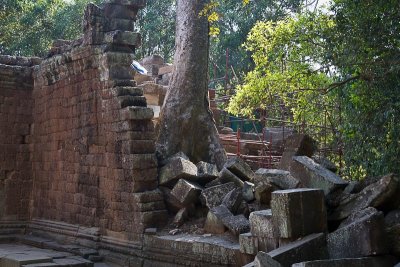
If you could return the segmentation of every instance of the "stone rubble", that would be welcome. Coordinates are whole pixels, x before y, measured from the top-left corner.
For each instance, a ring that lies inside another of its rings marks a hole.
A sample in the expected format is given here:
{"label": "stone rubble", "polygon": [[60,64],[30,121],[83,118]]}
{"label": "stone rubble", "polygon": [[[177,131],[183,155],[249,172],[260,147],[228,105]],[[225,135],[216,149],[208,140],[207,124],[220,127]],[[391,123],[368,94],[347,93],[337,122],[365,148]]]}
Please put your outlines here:
{"label": "stone rubble", "polygon": [[[241,253],[250,259],[255,256],[255,260],[247,266],[305,266],[332,266],[347,262],[352,266],[374,266],[381,262],[383,267],[389,262],[387,254],[400,255],[400,239],[396,237],[400,230],[400,211],[394,211],[387,215],[386,222],[380,209],[390,209],[398,203],[392,199],[398,188],[397,176],[390,175],[377,179],[356,194],[353,189],[357,187],[357,183],[352,183],[349,189],[348,184],[332,171],[313,161],[309,154],[314,151],[313,144],[308,137],[298,136],[293,143],[302,147],[290,148],[292,156],[288,170],[270,169],[258,169],[255,173],[242,159],[236,158],[229,159],[220,172],[216,172],[216,166],[206,162],[192,163],[182,154],[171,159],[161,169],[160,184],[167,180],[172,190],[162,189],[168,206],[174,203],[175,225],[179,227],[181,223],[195,216],[186,209],[205,210],[204,232],[214,235],[220,235],[228,233],[238,238]],[[171,171],[172,162],[179,162],[177,170]],[[392,233],[390,245],[385,238],[386,233]],[[184,166],[192,166],[189,176],[184,170]],[[186,207],[178,210],[177,202]],[[190,179],[175,179],[181,175]],[[166,178],[167,167],[169,173],[175,173]],[[379,254],[379,258],[370,259]]]}

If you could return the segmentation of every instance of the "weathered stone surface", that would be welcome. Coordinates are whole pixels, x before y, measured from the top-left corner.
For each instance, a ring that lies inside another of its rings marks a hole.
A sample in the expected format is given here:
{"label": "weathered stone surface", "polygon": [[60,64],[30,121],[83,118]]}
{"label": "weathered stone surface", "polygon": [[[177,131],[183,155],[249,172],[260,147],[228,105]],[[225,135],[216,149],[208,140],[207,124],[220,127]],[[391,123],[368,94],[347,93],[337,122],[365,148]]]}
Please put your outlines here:
{"label": "weathered stone surface", "polygon": [[294,134],[290,136],[285,140],[285,149],[279,164],[279,169],[286,170],[290,170],[290,166],[292,162],[292,156],[303,156],[312,157],[317,148],[316,142],[310,136],[302,134]]}
{"label": "weathered stone surface", "polygon": [[255,199],[254,192],[254,184],[247,181],[245,181],[243,187],[242,191],[243,199],[248,202],[250,202],[254,200]]}
{"label": "weathered stone surface", "polygon": [[94,263],[81,257],[75,256],[71,256],[69,257],[57,259],[53,259],[54,263],[58,264],[60,266],[64,266],[83,267],[93,267],[94,265]]}
{"label": "weathered stone surface", "polygon": [[284,267],[288,267],[292,266],[292,264],[300,262],[307,261],[323,259],[327,259],[328,255],[326,247],[326,238],[325,234],[319,233],[310,235],[274,250],[269,252],[270,253],[263,254],[266,258],[268,254],[268,256],[272,259],[280,263]]}
{"label": "weathered stone surface", "polygon": [[344,227],[338,229],[327,236],[328,249],[330,258],[336,259],[338,258],[361,257],[378,255],[382,255],[388,252],[388,250],[385,242],[384,221],[383,215],[380,211],[375,213],[367,215]]}
{"label": "weathered stone surface", "polygon": [[291,266],[293,267],[390,267],[395,264],[395,260],[391,257],[365,257],[363,258],[357,258],[335,259],[311,261],[296,263]]}
{"label": "weathered stone surface", "polygon": [[274,238],[278,237],[277,236],[276,228],[273,223],[272,213],[270,209],[268,210],[264,210],[251,212],[249,218],[250,224],[251,234],[258,237]]}
{"label": "weathered stone surface", "polygon": [[234,189],[224,196],[224,197],[221,204],[227,207],[232,213],[236,214],[238,208],[242,201],[242,190],[239,188],[235,188],[237,189]]}
{"label": "weathered stone surface", "polygon": [[244,184],[242,180],[234,174],[231,171],[224,167],[219,174],[219,180],[223,183],[227,183],[232,182],[236,184],[237,186],[242,187],[243,187]]}
{"label": "weathered stone surface", "polygon": [[361,210],[355,212],[351,214],[351,215],[341,222],[338,228],[341,228],[351,224],[352,223],[357,221],[365,216],[371,215],[376,213],[378,212],[375,208],[371,207],[368,207],[368,208]]}
{"label": "weathered stone surface", "polygon": [[312,158],[315,162],[319,164],[330,171],[337,173],[338,169],[338,168],[335,164],[325,157],[318,155],[313,155]]}
{"label": "weathered stone surface", "polygon": [[219,206],[222,202],[222,201],[226,194],[227,194],[231,191],[236,188],[235,184],[233,183],[225,183],[227,184],[223,184],[207,188],[202,191],[200,199],[203,205],[208,207],[210,209],[214,207]]}
{"label": "weathered stone surface", "polygon": [[267,183],[275,186],[282,190],[298,188],[300,182],[291,175],[289,171],[282,170],[276,169],[269,169],[259,168],[255,173],[255,183],[261,183],[265,182]]}
{"label": "weathered stone surface", "polygon": [[299,188],[301,189],[282,190],[273,192],[272,195],[271,208],[273,216],[274,222],[277,226],[281,238],[295,238],[308,235],[308,234],[324,232],[327,230],[327,224],[325,202],[323,191],[319,189],[313,189]]}
{"label": "weathered stone surface", "polygon": [[339,220],[343,219],[347,217],[351,214],[363,209],[369,207],[381,208],[388,204],[390,205],[397,191],[399,183],[397,177],[391,174],[383,177],[376,182],[364,188],[360,193],[354,194],[343,200],[340,204],[329,217],[330,220]]}
{"label": "weathered stone surface", "polygon": [[143,107],[139,107],[129,106],[124,108],[120,111],[121,113],[121,118],[124,120],[150,120],[153,118],[154,114],[153,110],[151,108]]}
{"label": "weathered stone surface", "polygon": [[167,164],[160,169],[159,182],[160,185],[170,185],[180,179],[196,180],[197,171],[197,167],[191,162],[183,158],[179,157],[175,157],[170,160]]}
{"label": "weathered stone surface", "polygon": [[259,251],[268,252],[269,252],[276,249],[280,246],[278,238],[260,237],[258,237],[258,243]]}
{"label": "weathered stone surface", "polygon": [[229,159],[228,159],[224,166],[226,168],[241,179],[241,180],[246,181],[252,181],[254,176],[254,173],[251,168],[244,160],[239,157],[234,157]]}
{"label": "weathered stone surface", "polygon": [[252,255],[256,255],[258,251],[258,240],[256,236],[254,236],[250,233],[242,233],[244,234],[240,234],[239,237],[240,251],[243,253]]}
{"label": "weathered stone surface", "polygon": [[221,220],[224,225],[236,236],[240,235],[239,234],[248,232],[250,229],[250,224],[248,220],[248,219],[245,218],[244,215],[240,214],[241,215],[231,216],[227,216],[222,218]]}
{"label": "weathered stone surface", "polygon": [[198,185],[194,183],[187,181],[183,179],[180,179],[176,185],[174,187],[171,192],[172,195],[177,199],[184,205],[188,205],[188,204],[197,202],[199,198],[199,196],[202,190],[202,188]]}
{"label": "weathered stone surface", "polygon": [[3,256],[0,260],[1,266],[20,267],[18,266],[37,263],[41,263],[52,262],[52,258],[44,254],[32,253],[27,252],[25,253],[15,253],[7,255],[3,255]]}
{"label": "weathered stone surface", "polygon": [[337,175],[316,163],[310,158],[306,156],[295,156],[290,166],[290,173],[297,179],[301,182],[303,186],[311,188],[319,188],[323,190],[326,196],[337,189],[345,188],[349,184]]}
{"label": "weathered stone surface", "polygon": [[258,252],[256,257],[254,261],[254,266],[259,267],[267,267],[265,266],[272,267],[283,267],[279,262],[275,260],[271,257],[265,252],[259,251],[261,252]]}
{"label": "weathered stone surface", "polygon": [[211,164],[206,162],[201,161],[196,164],[198,171],[198,178],[199,176],[198,182],[202,184],[205,184],[217,178],[219,173],[218,172],[217,166],[215,164]]}
{"label": "weathered stone surface", "polygon": [[273,192],[272,197],[271,206],[274,223],[278,228],[279,235],[283,238],[295,238],[308,235],[313,233],[324,232],[327,230],[327,221],[324,195],[322,190],[318,189],[294,189],[290,190],[282,190]]}
{"label": "weathered stone surface", "polygon": [[205,224],[204,229],[206,232],[213,233],[217,234],[224,233],[226,229],[223,223],[222,219],[226,217],[230,217],[234,215],[224,206],[218,206],[210,209],[210,211],[208,212]]}
{"label": "weathered stone surface", "polygon": [[265,206],[269,207],[270,205],[272,192],[276,190],[277,189],[273,186],[267,183],[261,183],[255,187],[255,191],[254,193],[255,197],[259,204]]}

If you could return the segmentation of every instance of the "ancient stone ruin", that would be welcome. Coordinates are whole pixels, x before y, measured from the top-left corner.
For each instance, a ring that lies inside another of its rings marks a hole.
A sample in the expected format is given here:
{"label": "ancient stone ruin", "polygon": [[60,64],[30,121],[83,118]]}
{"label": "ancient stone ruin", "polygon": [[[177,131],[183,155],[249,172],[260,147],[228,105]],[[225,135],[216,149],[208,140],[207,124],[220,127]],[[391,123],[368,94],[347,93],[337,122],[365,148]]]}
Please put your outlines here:
{"label": "ancient stone ruin", "polygon": [[[72,41],[56,41],[46,59],[0,56],[0,266],[106,266],[111,263],[121,266],[325,266],[394,266],[400,255],[400,182],[393,174],[349,183],[338,177],[334,164],[312,160],[317,145],[310,137],[297,134],[289,137],[279,169],[253,169],[239,157],[230,158],[221,170],[208,162],[192,162],[181,152],[164,162],[158,162],[155,153],[154,110],[149,107],[143,91],[153,85],[137,86],[130,64],[140,43],[140,34],[133,32],[137,12],[144,7],[145,1],[112,0],[100,7],[90,4],[85,10],[83,38]],[[170,73],[170,66],[159,63],[165,73]],[[162,105],[158,98],[151,103]]]}

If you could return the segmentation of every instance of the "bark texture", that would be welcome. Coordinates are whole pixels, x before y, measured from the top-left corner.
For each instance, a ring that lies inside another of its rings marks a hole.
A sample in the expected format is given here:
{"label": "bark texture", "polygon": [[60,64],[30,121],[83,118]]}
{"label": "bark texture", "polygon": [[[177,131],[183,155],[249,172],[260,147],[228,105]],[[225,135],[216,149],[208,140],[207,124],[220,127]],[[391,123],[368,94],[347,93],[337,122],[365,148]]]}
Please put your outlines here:
{"label": "bark texture", "polygon": [[176,49],[174,59],[174,72],[162,110],[160,120],[160,128],[157,146],[159,158],[164,159],[180,151],[184,152],[193,162],[204,161],[217,164],[218,168],[222,167],[226,159],[226,154],[219,140],[218,134],[212,114],[209,108],[208,97],[208,58],[209,46],[207,17],[198,15],[209,0],[177,0]]}

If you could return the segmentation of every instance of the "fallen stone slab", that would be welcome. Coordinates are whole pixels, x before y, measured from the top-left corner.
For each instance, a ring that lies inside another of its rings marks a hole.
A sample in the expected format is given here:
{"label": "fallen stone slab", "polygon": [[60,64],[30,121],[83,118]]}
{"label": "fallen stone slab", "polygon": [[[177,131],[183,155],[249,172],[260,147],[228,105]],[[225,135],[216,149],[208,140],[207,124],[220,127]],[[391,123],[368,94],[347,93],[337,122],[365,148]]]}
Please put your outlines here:
{"label": "fallen stone slab", "polygon": [[204,228],[207,232],[214,233],[220,233],[225,231],[226,223],[230,221],[229,218],[234,217],[234,216],[226,206],[220,205],[219,206],[211,208],[208,213]]}
{"label": "fallen stone slab", "polygon": [[277,230],[273,223],[272,211],[269,208],[268,210],[264,210],[251,212],[249,217],[250,227],[251,234],[258,237],[275,238],[278,236]]}
{"label": "fallen stone slab", "polygon": [[301,189],[282,190],[276,191],[272,193],[271,209],[274,223],[278,229],[279,237],[284,238],[296,238],[315,233],[327,232],[327,219],[324,194],[321,189],[317,189],[299,188]]}
{"label": "fallen stone slab", "polygon": [[229,170],[228,169],[224,167],[219,174],[219,180],[223,183],[227,183],[232,182],[236,184],[236,186],[241,187],[245,186],[244,185],[244,182],[237,176]]}
{"label": "fallen stone slab", "polygon": [[395,193],[397,192],[399,184],[397,177],[391,174],[383,177],[376,182],[368,186],[358,193],[350,196],[341,201],[338,207],[329,215],[329,219],[333,221],[337,220],[341,220],[347,218],[351,214],[369,207],[381,208],[388,204],[391,205],[393,200],[396,196]]}
{"label": "fallen stone slab", "polygon": [[222,225],[229,229],[234,235],[238,236],[239,234],[249,232],[250,228],[249,222],[242,214],[240,215],[234,216],[225,205],[220,205],[209,210],[205,224],[205,230],[208,232],[213,232],[222,231]]}
{"label": "fallen stone slab", "polygon": [[375,212],[375,213],[367,215],[344,227],[338,229],[327,236],[327,240],[329,255],[331,259],[345,258],[360,257],[380,255],[386,254],[388,250],[384,228],[384,218],[382,212]]}
{"label": "fallen stone slab", "polygon": [[261,252],[258,252],[256,257],[254,261],[254,266],[257,267],[282,267],[282,265],[271,257],[265,252],[259,251]]}
{"label": "fallen stone slab", "polygon": [[250,233],[242,233],[244,234],[240,234],[239,237],[240,251],[243,253],[252,255],[256,255],[259,250],[258,247],[258,238]]}
{"label": "fallen stone slab", "polygon": [[340,223],[339,227],[337,228],[341,228],[351,224],[352,223],[357,221],[365,216],[371,215],[376,213],[379,211],[372,207],[368,207],[368,208],[358,211],[352,214]]}
{"label": "fallen stone slab", "polygon": [[228,159],[224,166],[226,168],[241,179],[241,180],[246,181],[252,181],[254,176],[254,173],[251,168],[242,158],[238,157],[234,157]]}
{"label": "fallen stone slab", "polygon": [[241,203],[243,198],[242,195],[242,190],[239,188],[235,188],[237,189],[234,189],[227,194],[225,196],[223,199],[221,204],[225,206],[235,215]]}
{"label": "fallen stone slab", "polygon": [[335,164],[325,157],[318,155],[313,155],[312,158],[315,162],[319,164],[330,171],[337,173],[338,169],[338,168]]}
{"label": "fallen stone slab", "polygon": [[198,183],[202,184],[203,185],[217,178],[219,173],[216,165],[215,164],[211,164],[206,162],[201,161],[197,163],[196,166],[198,170],[197,177],[198,175]]}
{"label": "fallen stone slab", "polygon": [[181,157],[174,157],[164,166],[160,169],[159,180],[160,185],[170,186],[180,179],[185,179],[191,181],[196,181],[197,177],[197,167],[191,162]]}
{"label": "fallen stone slab", "polygon": [[[262,265],[265,266],[279,266],[288,267],[292,266],[292,264],[300,262],[324,259],[328,259],[328,255],[326,247],[326,237],[324,233],[320,233],[310,235],[274,250],[267,253],[261,253],[262,256],[265,262],[271,262],[271,265]],[[278,262],[281,265],[277,265]]]}
{"label": "fallen stone slab", "polygon": [[275,186],[282,190],[291,189],[297,188],[299,186],[300,182],[291,175],[289,171],[282,170],[276,169],[269,169],[259,168],[255,173],[255,179],[254,179],[256,184],[265,182],[267,183]]}
{"label": "fallen stone slab", "polygon": [[293,264],[292,267],[392,267],[396,263],[396,259],[394,257],[386,256],[387,257],[383,256],[379,257],[372,257],[356,258],[334,259],[324,260],[310,261],[298,263]]}
{"label": "fallen stone slab", "polygon": [[228,183],[210,187],[205,189],[201,192],[200,199],[203,205],[209,208],[210,209],[220,205],[222,201],[226,194],[227,194],[231,191],[237,187],[233,182],[229,183]]}
{"label": "fallen stone slab", "polygon": [[196,184],[185,180],[186,179],[180,179],[174,187],[171,192],[171,193],[178,201],[184,205],[186,205],[197,202],[199,199],[200,194],[203,189],[203,188]]}
{"label": "fallen stone slab", "polygon": [[285,140],[285,149],[282,156],[281,160],[279,164],[279,169],[285,170],[289,170],[292,162],[292,158],[295,156],[306,156],[310,157],[314,154],[317,149],[317,145],[316,141],[311,138],[310,136],[302,134],[294,134],[290,136]]}
{"label": "fallen stone slab", "polygon": [[345,188],[348,183],[344,181],[341,177],[323,167],[315,162],[310,158],[306,156],[294,156],[289,170],[293,177],[299,180],[304,187],[313,188],[319,188],[323,190],[326,196],[334,191]]}
{"label": "fallen stone slab", "polygon": [[226,228],[222,222],[219,218],[220,217],[216,215],[215,212],[209,211],[207,215],[204,227],[205,232],[215,234],[223,234],[226,230]]}

